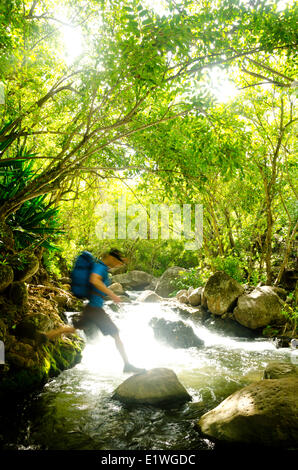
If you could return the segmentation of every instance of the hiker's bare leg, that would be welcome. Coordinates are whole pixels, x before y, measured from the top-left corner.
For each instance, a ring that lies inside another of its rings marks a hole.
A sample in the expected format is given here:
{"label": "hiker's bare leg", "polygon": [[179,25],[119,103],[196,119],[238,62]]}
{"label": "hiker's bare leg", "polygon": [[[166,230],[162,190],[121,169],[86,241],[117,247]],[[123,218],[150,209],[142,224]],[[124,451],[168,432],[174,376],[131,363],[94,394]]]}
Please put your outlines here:
{"label": "hiker's bare leg", "polygon": [[45,333],[48,338],[48,339],[52,339],[64,333],[66,334],[75,333],[76,331],[76,329],[74,327],[70,326],[64,326],[53,330],[51,330]]}
{"label": "hiker's bare leg", "polygon": [[112,337],[114,338],[116,347],[121,356],[123,360],[124,364],[128,364],[129,363],[127,355],[123,344],[120,338],[119,333]]}
{"label": "hiker's bare leg", "polygon": [[128,360],[128,358],[123,344],[120,338],[119,334],[116,334],[112,337],[114,338],[116,347],[122,358],[124,363],[124,372],[132,372],[136,373],[141,372],[145,372],[145,369],[142,369],[134,367]]}

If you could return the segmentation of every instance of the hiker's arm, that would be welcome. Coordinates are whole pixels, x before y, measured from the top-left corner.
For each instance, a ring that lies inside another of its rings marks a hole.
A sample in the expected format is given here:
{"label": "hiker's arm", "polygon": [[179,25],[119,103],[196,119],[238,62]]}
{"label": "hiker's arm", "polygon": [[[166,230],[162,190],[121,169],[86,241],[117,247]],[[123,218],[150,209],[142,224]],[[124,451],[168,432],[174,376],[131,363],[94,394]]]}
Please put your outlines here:
{"label": "hiker's arm", "polygon": [[119,297],[110,289],[104,284],[102,280],[102,276],[99,275],[95,273],[91,273],[89,280],[89,282],[102,292],[106,294],[115,302],[120,302],[122,301],[120,297]]}

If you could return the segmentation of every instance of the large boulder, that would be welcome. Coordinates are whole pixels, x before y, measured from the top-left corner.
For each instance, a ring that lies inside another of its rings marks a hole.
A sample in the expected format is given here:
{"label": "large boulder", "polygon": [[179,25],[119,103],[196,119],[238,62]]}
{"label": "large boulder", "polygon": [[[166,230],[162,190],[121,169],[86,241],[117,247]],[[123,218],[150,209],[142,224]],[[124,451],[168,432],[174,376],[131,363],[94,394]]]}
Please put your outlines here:
{"label": "large boulder", "polygon": [[145,373],[135,374],[122,383],[115,391],[113,395],[113,398],[125,403],[131,404],[164,405],[182,403],[192,399],[184,387],[179,381],[176,375],[172,370],[164,368],[156,368],[146,371]]}
{"label": "large boulder", "polygon": [[207,301],[207,306],[210,312],[217,315],[221,315],[225,313],[231,309],[235,304],[238,297],[244,293],[244,289],[238,282],[222,271],[216,271],[208,280],[205,286],[204,291],[204,296]]}
{"label": "large boulder", "polygon": [[252,329],[255,329],[282,322],[284,322],[284,318],[281,312],[282,306],[282,302],[279,297],[269,285],[255,288],[250,294],[244,294],[239,297],[237,305],[233,312],[236,320],[242,325]]}
{"label": "large boulder", "polygon": [[111,278],[113,283],[120,283],[124,290],[142,290],[152,282],[153,278],[151,274],[141,271],[134,270],[129,272],[115,275]]}
{"label": "large boulder", "polygon": [[177,267],[178,266],[174,266],[169,268],[163,273],[158,282],[155,290],[157,294],[163,297],[168,297],[170,293],[172,293],[175,289],[175,288],[172,283],[177,279],[185,272],[186,272],[185,268]]}
{"label": "large boulder", "polygon": [[145,290],[137,297],[136,301],[141,302],[155,302],[153,303],[159,302],[163,299],[162,298],[154,292],[150,290]]}
{"label": "large boulder", "polygon": [[232,394],[215,408],[202,416],[199,421],[199,425],[203,433],[213,438],[225,441],[257,445],[297,447],[298,437],[298,404],[297,395],[298,379],[293,377],[276,380],[263,380],[252,384]]}
{"label": "large boulder", "polygon": [[189,293],[188,298],[190,305],[195,306],[200,305],[201,303],[201,298],[203,287],[199,287],[195,289],[194,289]]}
{"label": "large boulder", "polygon": [[292,376],[297,378],[298,380],[298,369],[296,365],[290,363],[286,363],[277,361],[273,361],[268,363],[265,369],[263,377],[265,379],[281,379],[285,377],[289,377]]}
{"label": "large boulder", "polygon": [[182,321],[178,321],[174,322],[166,320],[162,318],[158,318],[154,317],[150,322],[150,326],[152,326],[154,332],[154,336],[159,340],[164,342],[170,345],[175,348],[203,347],[205,342],[196,336],[191,326],[186,324]]}

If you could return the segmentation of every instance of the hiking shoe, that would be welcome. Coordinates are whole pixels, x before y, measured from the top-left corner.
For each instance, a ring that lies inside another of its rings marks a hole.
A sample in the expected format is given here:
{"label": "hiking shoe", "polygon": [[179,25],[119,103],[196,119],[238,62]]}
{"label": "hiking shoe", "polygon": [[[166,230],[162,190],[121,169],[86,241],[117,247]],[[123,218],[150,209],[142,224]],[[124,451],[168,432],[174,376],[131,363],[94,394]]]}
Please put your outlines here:
{"label": "hiking shoe", "polygon": [[128,364],[125,365],[123,371],[125,373],[145,373],[146,371],[146,369],[138,368],[134,366],[133,365],[128,363]]}

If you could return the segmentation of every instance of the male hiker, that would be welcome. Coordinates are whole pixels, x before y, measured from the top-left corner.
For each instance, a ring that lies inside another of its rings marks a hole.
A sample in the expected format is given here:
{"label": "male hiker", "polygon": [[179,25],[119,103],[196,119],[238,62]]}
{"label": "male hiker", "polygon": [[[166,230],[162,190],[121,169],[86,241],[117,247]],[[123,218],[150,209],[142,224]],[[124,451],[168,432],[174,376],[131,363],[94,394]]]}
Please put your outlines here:
{"label": "male hiker", "polygon": [[113,291],[107,287],[109,283],[108,274],[108,268],[113,268],[123,265],[125,260],[118,249],[114,249],[104,254],[100,262],[95,262],[92,268],[89,280],[91,287],[89,298],[89,302],[84,308],[80,319],[74,323],[74,327],[68,326],[63,327],[47,332],[46,335],[50,340],[64,333],[75,333],[76,329],[82,329],[86,328],[92,324],[96,326],[103,334],[112,336],[115,341],[115,345],[123,360],[124,366],[123,372],[130,373],[144,372],[146,370],[134,367],[129,361],[123,344],[120,338],[118,329],[109,316],[102,308],[105,294],[116,303],[120,303],[121,299]]}

